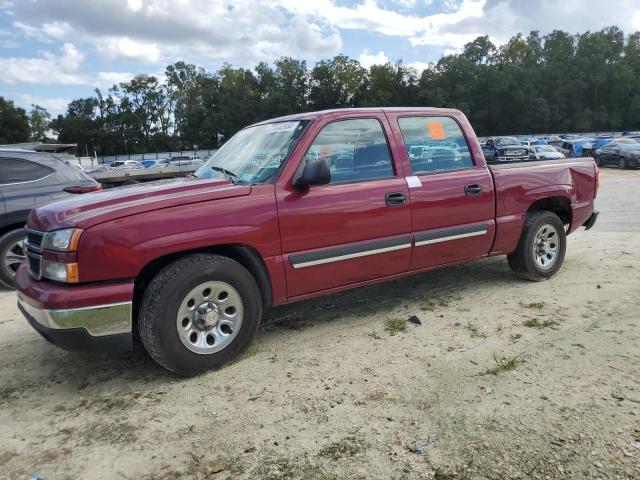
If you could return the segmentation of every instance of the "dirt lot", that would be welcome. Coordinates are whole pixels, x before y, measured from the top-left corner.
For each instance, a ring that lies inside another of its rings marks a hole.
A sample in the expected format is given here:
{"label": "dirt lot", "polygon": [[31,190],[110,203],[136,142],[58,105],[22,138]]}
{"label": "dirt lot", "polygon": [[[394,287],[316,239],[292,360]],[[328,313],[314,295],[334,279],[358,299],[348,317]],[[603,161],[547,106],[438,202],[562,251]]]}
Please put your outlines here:
{"label": "dirt lot", "polygon": [[[603,213],[592,231],[581,231],[570,237],[565,265],[556,278],[544,283],[526,283],[512,277],[505,258],[496,258],[276,309],[243,359],[220,370],[187,381],[163,372],[142,354],[93,355],[64,352],[48,344],[27,326],[15,307],[13,292],[0,291],[0,478],[22,478],[35,472],[43,478],[301,478],[308,479],[353,478],[640,478],[640,180],[640,172],[604,170],[598,207]],[[414,314],[423,322],[419,326],[403,321]]]}

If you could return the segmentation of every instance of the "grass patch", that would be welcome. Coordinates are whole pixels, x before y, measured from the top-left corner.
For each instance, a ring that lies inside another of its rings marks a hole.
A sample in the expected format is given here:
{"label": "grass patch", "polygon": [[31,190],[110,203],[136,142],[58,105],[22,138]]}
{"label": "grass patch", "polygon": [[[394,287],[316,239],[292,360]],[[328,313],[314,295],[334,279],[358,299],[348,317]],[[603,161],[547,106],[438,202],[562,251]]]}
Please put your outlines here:
{"label": "grass patch", "polygon": [[430,300],[427,301],[420,306],[421,311],[426,311],[433,312],[436,308],[441,307],[441,308],[448,307],[452,299],[451,297],[443,297]]}
{"label": "grass patch", "polygon": [[358,452],[362,450],[362,440],[354,436],[349,436],[325,446],[319,452],[319,456],[331,459],[332,460],[338,460],[355,456]]}
{"label": "grass patch", "polygon": [[405,319],[399,318],[391,318],[386,321],[385,326],[385,331],[389,332],[390,335],[396,335],[397,333],[406,331],[407,327],[407,323]]}
{"label": "grass patch", "polygon": [[469,332],[471,337],[476,338],[487,338],[487,334],[479,329],[479,328],[470,322],[469,322],[465,325],[465,329]]}
{"label": "grass patch", "polygon": [[504,328],[502,324],[498,324],[496,328],[496,333],[500,334],[501,333],[503,332]]}
{"label": "grass patch", "polygon": [[383,338],[379,335],[378,335],[376,331],[371,331],[368,335],[370,338],[378,340],[382,339]]}
{"label": "grass patch", "polygon": [[523,363],[524,361],[522,358],[521,354],[510,357],[499,356],[494,352],[492,355],[493,361],[494,359],[495,366],[485,371],[483,375],[497,375],[503,372],[513,370]]}
{"label": "grass patch", "polygon": [[533,303],[523,304],[525,303],[520,303],[521,306],[528,309],[535,309],[539,310],[543,309],[545,305],[544,302],[531,302]]}
{"label": "grass patch", "polygon": [[529,319],[523,322],[523,325],[530,328],[535,328],[539,329],[550,328],[560,324],[556,320],[546,319],[532,318],[534,319]]}

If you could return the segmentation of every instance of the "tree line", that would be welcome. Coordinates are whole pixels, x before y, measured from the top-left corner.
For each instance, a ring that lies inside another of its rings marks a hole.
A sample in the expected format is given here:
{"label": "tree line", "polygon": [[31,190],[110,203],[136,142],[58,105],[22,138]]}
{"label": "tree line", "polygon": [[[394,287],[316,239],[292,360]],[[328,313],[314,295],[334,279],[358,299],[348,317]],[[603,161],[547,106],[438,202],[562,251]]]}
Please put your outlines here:
{"label": "tree line", "polygon": [[515,35],[504,45],[496,46],[484,35],[467,44],[460,53],[446,55],[420,73],[399,61],[364,68],[357,60],[342,55],[320,61],[310,68],[305,61],[287,57],[276,60],[272,65],[262,62],[252,69],[238,68],[225,64],[215,72],[180,61],[166,67],[164,81],[152,75],[141,74],[104,92],[96,88],[94,95],[69,102],[66,113],[52,119],[44,109],[35,105],[29,115],[0,96],[0,143],[44,138],[46,131],[54,131],[61,143],[78,143],[79,153],[105,155],[218,147],[243,126],[269,118],[294,113],[331,108],[381,106],[428,106],[457,108],[466,113],[479,135],[622,130],[640,128],[640,31],[627,36],[616,26],[599,31],[574,35],[558,30],[543,36],[538,31]]}

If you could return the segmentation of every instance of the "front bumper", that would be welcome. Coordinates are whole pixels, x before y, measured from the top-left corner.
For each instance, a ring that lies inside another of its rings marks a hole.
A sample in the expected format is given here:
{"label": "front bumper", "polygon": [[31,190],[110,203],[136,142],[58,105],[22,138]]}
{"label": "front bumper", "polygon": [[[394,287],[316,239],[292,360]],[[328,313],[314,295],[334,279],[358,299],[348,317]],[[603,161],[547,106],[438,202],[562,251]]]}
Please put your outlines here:
{"label": "front bumper", "polygon": [[132,346],[132,295],[133,285],[123,284],[75,285],[71,286],[57,284],[53,282],[34,280],[28,273],[25,265],[21,265],[16,276],[16,286],[18,298],[18,307],[33,328],[47,340],[63,348],[71,350],[130,350]]}
{"label": "front bumper", "polygon": [[65,310],[40,310],[19,299],[18,307],[32,327],[44,338],[51,343],[68,350],[117,351],[132,350],[132,336],[130,331],[120,333],[93,335],[87,326],[92,327],[92,322],[87,320],[87,316],[92,314],[104,316],[106,320],[114,320],[119,323],[123,323],[126,310],[130,318],[131,305],[124,304],[113,306],[104,306],[93,309],[85,309],[81,311]]}
{"label": "front bumper", "polygon": [[496,157],[496,160],[500,162],[517,162],[530,160],[528,155],[526,156],[500,156]]}

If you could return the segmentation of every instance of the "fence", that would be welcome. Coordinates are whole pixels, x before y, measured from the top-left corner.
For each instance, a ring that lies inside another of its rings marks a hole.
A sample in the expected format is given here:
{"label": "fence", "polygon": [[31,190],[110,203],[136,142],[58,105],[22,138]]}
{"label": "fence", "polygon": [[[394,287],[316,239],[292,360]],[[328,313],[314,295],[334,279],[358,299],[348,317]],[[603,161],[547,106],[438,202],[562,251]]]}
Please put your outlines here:
{"label": "fence", "polygon": [[116,161],[131,160],[139,161],[146,160],[168,159],[179,156],[194,156],[203,159],[214,154],[218,150],[212,149],[214,150],[193,150],[185,151],[163,152],[140,154],[129,154],[105,156],[98,156],[96,161],[100,164],[109,164]]}

